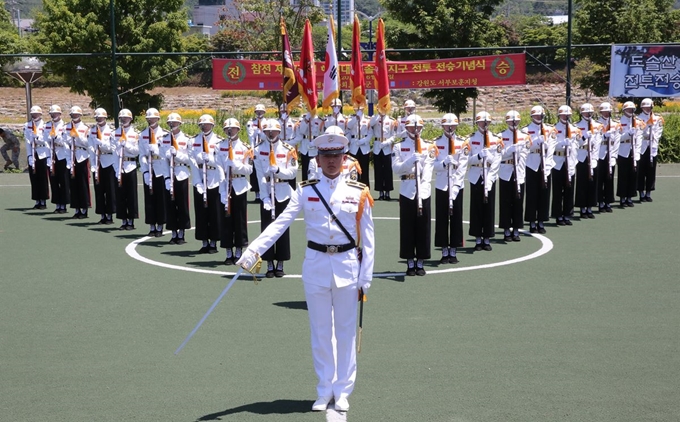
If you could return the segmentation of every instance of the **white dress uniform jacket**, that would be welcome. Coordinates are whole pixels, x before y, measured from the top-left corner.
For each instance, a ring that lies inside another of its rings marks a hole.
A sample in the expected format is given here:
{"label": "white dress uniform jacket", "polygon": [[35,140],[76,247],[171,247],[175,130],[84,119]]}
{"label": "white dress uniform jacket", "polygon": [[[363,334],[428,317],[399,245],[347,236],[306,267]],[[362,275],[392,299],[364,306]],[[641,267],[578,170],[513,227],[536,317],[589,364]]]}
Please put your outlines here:
{"label": "white dress uniform jacket", "polygon": [[[88,141],[89,128],[82,120],[77,123],[70,122],[66,124],[62,136],[62,142],[69,145],[70,152],[75,149],[75,154],[76,162],[80,163],[90,158],[90,149]],[[69,156],[69,163],[71,160],[71,153]]]}
{"label": "white dress uniform jacket", "polygon": [[[394,173],[400,176],[401,180],[400,187],[400,195],[410,199],[416,199],[416,182],[418,186],[418,193],[421,199],[425,199],[431,197],[431,182],[433,174],[434,163],[438,153],[438,149],[434,142],[420,139],[422,156],[416,163],[409,163],[407,160],[416,153],[416,140],[408,137],[394,145],[392,152],[392,168]],[[417,180],[415,174],[417,162],[418,168]]]}
{"label": "white dress uniform jacket", "polygon": [[35,150],[35,155],[40,159],[46,158],[50,152],[47,144],[43,142],[42,135],[43,134],[44,122],[42,119],[35,121],[31,120],[24,125],[24,138],[26,141],[26,148],[29,165],[33,166],[34,152]]}
{"label": "white dress uniform jacket", "polygon": [[305,116],[301,117],[297,124],[296,130],[295,141],[294,145],[298,147],[300,153],[313,157],[317,155],[317,150],[312,144],[313,139],[324,133],[324,129],[326,125],[325,120],[317,116],[309,118],[306,114]]}
{"label": "white dress uniform jacket", "polygon": [[237,138],[232,141],[226,139],[218,145],[217,162],[224,172],[225,178],[220,188],[222,202],[225,204],[229,194],[228,187],[230,181],[234,191],[238,195],[245,193],[251,188],[249,176],[253,171],[253,166],[252,162],[253,156],[253,151],[251,147]]}
{"label": "white dress uniform jacket", "polygon": [[581,138],[579,139],[578,160],[580,162],[587,162],[588,153],[590,152],[591,162],[591,169],[595,169],[597,167],[597,163],[600,146],[602,139],[603,126],[592,119],[590,121],[583,119],[575,125],[581,130]]}
{"label": "white dress uniform jacket", "polygon": [[[116,160],[114,149],[111,144],[111,137],[113,129],[108,124],[104,123],[102,126],[96,124],[90,127],[88,141],[91,154],[91,170],[95,172],[98,164],[103,168],[113,166]],[[100,154],[96,154],[98,150]]]}
{"label": "white dress uniform jacket", "polygon": [[556,133],[555,144],[555,149],[553,157],[554,163],[554,169],[561,170],[563,165],[567,162],[568,168],[568,174],[570,178],[575,175],[576,167],[578,160],[578,155],[579,141],[582,137],[580,128],[570,123],[565,124],[560,121],[555,126]]}
{"label": "white dress uniform jacket", "polygon": [[[485,170],[484,177],[484,187],[487,192],[492,188],[493,183],[497,180],[500,167],[501,158],[501,154],[503,146],[500,137],[495,136],[490,130],[487,131],[488,137],[488,146],[484,135],[478,130],[469,138],[470,148],[470,155],[468,161],[468,182],[476,184],[482,176],[482,172]],[[488,154],[485,160],[479,156],[482,149],[486,149]],[[486,169],[482,167],[486,163]]]}
{"label": "white dress uniform jacket", "polygon": [[250,145],[253,149],[257,144],[266,140],[266,136],[262,130],[262,126],[265,122],[266,118],[265,117],[259,118],[256,117],[248,121],[247,126],[247,133]]}
{"label": "white dress uniform jacket", "polygon": [[[349,150],[350,154],[356,155],[359,150],[364,154],[368,154],[370,151],[370,141],[373,137],[373,133],[369,129],[370,120],[363,115],[359,118],[353,114],[347,122],[347,126],[345,132],[345,134],[349,141]],[[364,169],[366,172],[368,169]]]}
{"label": "white dress uniform jacket", "polygon": [[[434,142],[439,151],[434,163],[435,179],[435,188],[444,191],[448,191],[450,183],[452,187],[452,197],[455,201],[459,192],[464,186],[470,150],[469,143],[467,140],[461,138],[454,134],[453,138],[454,144],[454,150],[450,150],[450,142],[447,136],[443,135]],[[443,159],[451,154],[453,163],[449,165],[443,165]]]}
{"label": "white dress uniform jacket", "polygon": [[618,155],[620,145],[621,131],[619,122],[613,119],[600,116],[597,122],[603,125],[603,138],[600,146],[599,159],[604,160],[607,158],[607,149],[609,146],[609,163],[610,167],[616,166],[616,158]]}
{"label": "white dress uniform jacket", "polygon": [[[224,178],[224,174],[221,168],[217,165],[216,156],[216,151],[220,142],[222,142],[222,138],[211,131],[209,134],[201,133],[194,137],[191,151],[195,165],[192,169],[193,184],[199,193],[203,195],[204,189],[212,189],[218,187]],[[203,183],[203,166],[206,166],[207,178],[207,188]],[[204,140],[207,144],[208,154],[207,160],[203,158],[204,146]]]}
{"label": "white dress uniform jacket", "polygon": [[347,124],[348,120],[341,112],[336,115],[330,115],[326,117],[325,126],[326,128],[332,126],[337,126],[341,128],[345,133],[347,130]]}
{"label": "white dress uniform jacket", "polygon": [[121,154],[123,158],[123,173],[129,173],[137,170],[137,166],[136,159],[139,154],[139,148],[138,133],[131,125],[126,128],[121,126],[114,131],[111,138],[111,142],[115,147],[115,153],[116,157],[115,161],[116,171],[116,176],[119,177],[121,169],[120,169],[119,165]]}
{"label": "white dress uniform jacket", "polygon": [[155,128],[148,127],[141,132],[139,139],[139,145],[140,153],[139,152],[140,170],[144,173],[153,171],[154,177],[169,177],[169,171],[168,162],[161,153],[162,142],[168,132],[163,129],[159,126]]}
{"label": "white dress uniform jacket", "polygon": [[[174,165],[173,169],[175,178],[179,181],[187,180],[190,177],[192,168],[197,166],[191,153],[192,147],[192,140],[187,137],[181,130],[174,137],[176,144],[176,154],[174,158]],[[167,132],[162,142],[161,156],[164,156],[167,161],[168,171],[170,170],[170,164],[172,140],[173,137],[171,132]]]}
{"label": "white dress uniform jacket", "polygon": [[620,126],[621,133],[619,151],[619,156],[628,158],[633,150],[634,153],[634,160],[637,161],[640,159],[643,134],[646,125],[644,122],[635,116],[629,117],[625,115],[621,115]]}
{"label": "white dress uniform jacket", "polygon": [[281,132],[279,138],[285,142],[289,144],[294,145],[296,135],[295,130],[296,122],[290,117],[288,117],[284,120],[279,117],[278,121],[281,126]]}
{"label": "white dress uniform jacket", "polygon": [[369,124],[374,141],[373,148],[373,153],[378,155],[381,151],[386,155],[391,154],[396,137],[397,123],[395,120],[388,116],[383,116],[378,114],[373,116],[372,117]]}
{"label": "white dress uniform jacket", "polygon": [[[67,168],[70,168],[70,149],[68,145],[63,142],[64,121],[60,119],[56,122],[51,120],[45,123],[42,136],[44,144],[45,142],[49,149],[54,149],[56,160],[67,160]],[[51,151],[49,152],[47,164],[49,168],[52,164]]]}
{"label": "white dress uniform jacket", "polygon": [[525,183],[526,171],[526,160],[530,150],[531,141],[528,135],[523,133],[519,129],[513,130],[509,128],[500,134],[501,140],[503,144],[503,148],[501,154],[501,161],[499,171],[499,177],[505,181],[510,181],[515,170],[517,171],[516,180],[520,185]]}
{"label": "white dress uniform jacket", "polygon": [[663,133],[664,125],[664,120],[662,116],[652,113],[648,114],[643,112],[636,116],[646,124],[646,129],[643,133],[643,135],[640,154],[644,154],[649,146],[651,138],[651,151],[652,157],[656,157],[658,153],[658,149],[659,141]]}
{"label": "white dress uniform jacket", "polygon": [[[268,141],[264,141],[257,146],[254,151],[254,164],[258,177],[260,188],[261,200],[269,198],[273,207],[274,199],[280,203],[290,198],[293,190],[288,181],[296,178],[298,169],[297,154],[292,146],[281,141],[278,141],[272,144]],[[270,159],[270,149],[272,145],[276,163],[280,172],[273,175],[269,175]],[[270,198],[270,192],[269,184],[273,181],[275,184],[274,190],[275,198]]]}
{"label": "white dress uniform jacket", "polygon": [[554,127],[546,124],[537,124],[532,121],[529,125],[523,128],[522,132],[529,135],[531,142],[531,146],[529,154],[527,157],[526,166],[534,171],[538,172],[541,165],[541,150],[543,149],[544,155],[543,159],[545,167],[544,171],[546,180],[551,171],[554,166],[554,161],[553,157],[555,149],[555,143],[556,131]]}

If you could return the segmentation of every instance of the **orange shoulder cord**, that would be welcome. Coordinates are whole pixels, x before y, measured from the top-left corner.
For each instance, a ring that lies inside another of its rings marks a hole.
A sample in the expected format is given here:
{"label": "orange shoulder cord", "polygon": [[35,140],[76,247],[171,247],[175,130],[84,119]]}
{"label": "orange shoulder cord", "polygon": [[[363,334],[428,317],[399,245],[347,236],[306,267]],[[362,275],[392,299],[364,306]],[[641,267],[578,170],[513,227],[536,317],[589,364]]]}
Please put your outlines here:
{"label": "orange shoulder cord", "polygon": [[360,222],[363,214],[365,203],[368,202],[368,205],[372,208],[374,204],[374,200],[371,195],[368,187],[365,187],[362,191],[360,197],[358,209],[356,216],[357,247],[361,241]]}

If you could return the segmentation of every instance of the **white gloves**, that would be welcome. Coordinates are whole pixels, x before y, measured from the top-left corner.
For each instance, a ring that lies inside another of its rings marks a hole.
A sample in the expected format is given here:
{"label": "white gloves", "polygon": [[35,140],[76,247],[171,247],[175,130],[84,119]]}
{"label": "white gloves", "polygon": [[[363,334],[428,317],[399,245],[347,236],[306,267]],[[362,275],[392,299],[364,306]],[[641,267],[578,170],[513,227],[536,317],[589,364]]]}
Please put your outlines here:
{"label": "white gloves", "polygon": [[148,172],[144,172],[143,175],[144,184],[147,185],[151,184],[150,183],[150,173]]}
{"label": "white gloves", "polygon": [[205,190],[204,185],[201,183],[199,183],[195,185],[195,189],[196,188],[198,193],[201,194],[203,194]]}
{"label": "white gloves", "polygon": [[157,144],[150,144],[149,147],[150,152],[154,155],[158,155],[159,149]]}
{"label": "white gloves", "polygon": [[166,190],[170,191],[171,181],[171,180],[172,179],[169,178],[165,179],[165,184]]}
{"label": "white gloves", "polygon": [[235,263],[245,269],[249,269],[256,263],[258,258],[256,253],[248,249],[243,250],[241,258]]}
{"label": "white gloves", "polygon": [[205,152],[202,152],[200,156],[203,163],[208,163],[210,158],[210,157],[209,153]]}
{"label": "white gloves", "polygon": [[28,158],[28,165],[32,167],[34,166],[34,159],[33,155],[30,155]]}
{"label": "white gloves", "polygon": [[267,197],[266,199],[265,197],[262,201],[263,206],[266,211],[270,211],[272,210],[272,206],[271,199]]}
{"label": "white gloves", "polygon": [[170,159],[171,157],[176,155],[176,150],[173,148],[175,147],[170,147],[170,148],[166,150],[165,155],[166,159]]}
{"label": "white gloves", "polygon": [[488,150],[484,148],[478,153],[479,159],[484,159],[488,157]]}
{"label": "white gloves", "polygon": [[413,154],[405,160],[404,164],[407,166],[413,166],[419,158],[417,153],[415,153]]}
{"label": "white gloves", "polygon": [[539,145],[545,142],[545,137],[543,135],[539,135],[541,136],[538,136],[535,142],[538,146]]}
{"label": "white gloves", "polygon": [[278,173],[279,169],[279,167],[275,165],[273,165],[268,168],[268,174],[272,175],[272,176],[277,173]]}
{"label": "white gloves", "polygon": [[448,165],[453,163],[453,160],[451,155],[448,155],[442,160],[443,166],[448,166]]}
{"label": "white gloves", "polygon": [[363,115],[363,111],[360,109],[359,108],[356,112],[356,116],[360,119]]}
{"label": "white gloves", "polygon": [[233,160],[229,159],[230,158],[225,158],[223,162],[225,167],[234,167],[234,163]]}
{"label": "white gloves", "polygon": [[381,143],[381,148],[383,148],[390,147],[391,149],[392,143],[391,141],[384,141],[382,142]]}
{"label": "white gloves", "polygon": [[55,147],[60,147],[64,146],[64,144],[62,140],[58,138],[55,138],[53,142]]}
{"label": "white gloves", "polygon": [[369,281],[364,281],[363,284],[360,280],[361,285],[360,283],[359,288],[364,292],[362,293],[367,294],[369,289],[371,285],[371,282]]}
{"label": "white gloves", "polygon": [[505,152],[508,153],[512,153],[516,152],[516,144],[511,144],[505,148]]}
{"label": "white gloves", "polygon": [[[95,173],[96,171],[96,166],[92,165],[91,167],[90,165],[90,169],[91,173]],[[29,161],[29,166],[30,164],[30,159]]]}

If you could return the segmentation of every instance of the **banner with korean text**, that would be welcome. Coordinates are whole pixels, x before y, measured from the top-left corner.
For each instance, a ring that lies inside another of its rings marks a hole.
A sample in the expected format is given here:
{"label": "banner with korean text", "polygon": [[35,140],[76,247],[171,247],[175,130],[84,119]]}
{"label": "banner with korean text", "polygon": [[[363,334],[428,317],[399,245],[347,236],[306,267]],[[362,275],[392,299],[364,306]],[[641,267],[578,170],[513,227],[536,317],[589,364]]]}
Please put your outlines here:
{"label": "banner with korean text", "polygon": [[680,96],[680,45],[646,45],[612,45],[611,50],[611,64],[609,97],[673,97]]}
{"label": "banner with korean text", "polygon": [[[525,53],[418,61],[387,61],[390,89],[439,89],[470,88],[488,86],[521,85],[526,83]],[[213,59],[213,90],[253,90],[282,91],[282,61],[226,59]],[[340,90],[350,90],[351,70],[351,62],[339,62]],[[373,89],[374,63],[363,63],[367,89]],[[315,62],[317,89],[323,90],[323,76],[325,71],[323,62]]]}

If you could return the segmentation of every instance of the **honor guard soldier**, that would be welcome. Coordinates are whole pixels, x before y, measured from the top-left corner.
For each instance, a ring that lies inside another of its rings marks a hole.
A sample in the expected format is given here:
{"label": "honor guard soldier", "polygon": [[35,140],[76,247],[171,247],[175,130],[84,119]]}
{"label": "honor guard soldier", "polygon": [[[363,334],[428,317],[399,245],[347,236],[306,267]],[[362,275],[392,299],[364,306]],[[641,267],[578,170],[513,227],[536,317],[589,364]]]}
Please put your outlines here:
{"label": "honor guard soldier", "polygon": [[115,156],[115,144],[111,144],[112,128],[105,122],[108,116],[106,111],[102,108],[97,108],[94,113],[96,123],[90,127],[88,141],[90,153],[91,170],[93,174],[95,197],[95,213],[101,216],[99,224],[113,224],[112,216],[116,211],[116,191],[117,181],[115,171],[115,163],[117,163]]}
{"label": "honor guard soldier", "polygon": [[253,150],[250,146],[239,139],[240,123],[234,117],[224,121],[223,127],[226,137],[218,146],[217,162],[224,172],[225,178],[220,187],[221,199],[224,208],[221,232],[221,247],[225,248],[226,254],[225,265],[232,265],[241,257],[243,248],[247,247],[248,243],[247,212],[247,193],[250,188],[249,177],[253,172]]}
{"label": "honor guard soldier", "polygon": [[363,113],[363,107],[356,107],[354,116],[351,116],[347,123],[347,128],[345,132],[349,141],[349,147],[348,145],[349,154],[357,160],[362,172],[358,180],[370,188],[369,174],[370,160],[370,152],[371,150],[370,141],[373,136],[372,131],[368,130],[370,121]]}
{"label": "honor guard soldier", "polygon": [[134,219],[138,218],[137,160],[139,153],[139,135],[135,128],[131,124],[133,117],[131,111],[127,109],[122,109],[119,113],[119,121],[120,125],[115,131],[112,136],[112,143],[116,146],[115,149],[117,163],[116,172],[117,179],[116,206],[116,217],[122,221],[121,230],[135,230]]}
{"label": "honor guard soldier", "polygon": [[223,209],[220,198],[219,188],[224,176],[221,168],[217,165],[216,156],[216,151],[222,139],[213,132],[214,124],[214,119],[211,115],[205,114],[199,118],[199,127],[201,131],[193,140],[192,153],[195,165],[192,169],[192,176],[194,187],[194,207],[196,222],[195,239],[202,241],[202,246],[198,252],[200,254],[211,253],[218,253],[216,243],[220,237]]}
{"label": "honor guard soldier", "polygon": [[604,102],[599,107],[599,117],[598,121],[603,127],[603,138],[600,147],[598,165],[598,179],[597,190],[599,209],[600,212],[612,212],[611,203],[615,202],[614,191],[614,178],[616,162],[620,143],[620,124],[611,117],[612,108],[610,103]]}
{"label": "honor guard soldier", "polygon": [[48,143],[44,142],[43,135],[44,123],[42,119],[42,109],[38,106],[31,106],[30,113],[31,120],[26,123],[23,131],[26,144],[27,159],[29,167],[29,177],[31,185],[31,197],[35,202],[33,209],[46,209],[46,201],[49,197],[48,167],[47,162],[51,152]]}
{"label": "honor guard soldier", "polygon": [[148,236],[159,237],[163,236],[163,226],[166,221],[165,196],[165,180],[169,175],[167,160],[160,155],[161,144],[167,132],[159,126],[160,114],[156,108],[149,108],[146,113],[148,127],[141,132],[139,144],[140,150],[139,158],[141,171],[143,175],[145,208],[145,223],[149,225],[149,231]]}
{"label": "honor guard soldier", "polygon": [[77,106],[73,106],[70,110],[71,121],[65,127],[63,134],[63,141],[68,144],[71,152],[70,184],[71,206],[76,211],[72,218],[79,219],[83,219],[88,217],[88,209],[91,205],[91,200],[89,184],[90,156],[90,148],[88,140],[89,130],[88,126],[82,122],[82,109]]}
{"label": "honor guard soldier", "polygon": [[475,251],[491,251],[490,238],[495,236],[494,224],[495,214],[495,184],[500,166],[503,145],[500,139],[490,132],[491,117],[488,112],[479,112],[475,118],[477,129],[470,137],[470,156],[468,162],[468,180],[470,184],[470,221],[469,234],[475,237]]}
{"label": "honor guard soldier", "polygon": [[594,120],[594,109],[591,104],[585,103],[580,108],[581,119],[576,125],[580,129],[582,136],[579,142],[578,155],[578,162],[576,166],[576,179],[575,206],[580,208],[580,218],[595,218],[591,208],[597,205],[597,169],[598,157],[602,136],[602,126]]}
{"label": "honor guard soldier", "polygon": [[[254,150],[254,164],[259,178],[262,203],[260,207],[261,223],[261,230],[265,230],[284,210],[288,204],[293,191],[288,181],[296,178],[298,169],[297,156],[295,149],[291,146],[279,140],[281,129],[279,122],[273,119],[265,121],[263,129],[268,141],[261,142]],[[267,261],[266,278],[281,277],[285,275],[283,262],[291,259],[289,230],[285,230],[278,239],[261,257]],[[275,266],[273,260],[277,261]]]}
{"label": "honor guard soldier", "polygon": [[619,172],[617,182],[617,191],[616,195],[620,198],[620,206],[621,208],[634,206],[632,198],[636,196],[637,180],[637,168],[640,157],[641,145],[646,124],[634,115],[635,105],[632,101],[628,101],[623,104],[623,113],[620,120],[620,128],[621,132],[620,143],[617,162]]}
{"label": "honor guard soldier", "polygon": [[[526,164],[526,180],[525,185],[526,199],[524,220],[530,223],[530,233],[546,233],[544,222],[549,220],[550,202],[550,173],[554,165],[553,156],[555,148],[555,139],[556,133],[554,127],[544,123],[545,113],[542,106],[534,106],[530,111],[532,122],[521,131],[530,136],[531,145]],[[568,210],[569,215],[572,210]]]}
{"label": "honor guard soldier", "polygon": [[[7,129],[7,130],[0,128],[0,136],[5,142],[0,151],[2,155],[6,162],[4,166],[5,171],[9,169],[12,164],[14,164],[16,170],[20,170],[19,158],[20,154],[20,142],[15,134],[11,130]],[[13,151],[11,160],[7,152],[9,150]]]}
{"label": "honor guard soldier", "polygon": [[325,127],[336,126],[341,128],[345,132],[347,128],[347,121],[346,117],[342,113],[342,103],[340,99],[336,98],[331,101],[331,108],[332,112],[331,115],[327,116],[325,123]]}
{"label": "honor guard soldier", "polygon": [[504,242],[520,242],[519,230],[524,228],[523,216],[524,212],[524,187],[526,171],[526,160],[531,142],[529,136],[519,131],[520,117],[519,112],[512,110],[506,113],[505,120],[508,128],[500,134],[503,146],[502,155],[499,171],[499,226],[504,229]]}
{"label": "honor guard soldier", "polygon": [[407,137],[405,126],[406,126],[409,116],[414,115],[416,110],[416,103],[412,100],[406,100],[403,105],[404,112],[403,116],[398,118],[398,126],[396,134],[396,137],[402,139]]}
{"label": "honor guard soldier", "polygon": [[312,142],[316,137],[324,132],[326,123],[325,120],[317,116],[312,116],[307,112],[298,122],[296,128],[295,146],[297,146],[302,167],[302,181],[307,180],[312,172],[310,172],[310,160],[316,156],[316,150]]}
{"label": "honor guard soldier", "polygon": [[556,224],[560,226],[573,225],[570,218],[574,205],[574,179],[576,172],[576,166],[578,161],[577,154],[581,137],[581,132],[578,127],[570,123],[570,118],[572,114],[572,108],[566,105],[558,107],[558,121],[555,127],[556,132],[555,143],[555,150],[553,156],[554,164],[551,174],[553,192],[552,201],[552,217],[556,218]]}
{"label": "honor guard soldier", "polygon": [[[356,354],[357,296],[367,293],[371,283],[374,263],[374,229],[371,209],[373,202],[368,188],[360,183],[347,180],[339,175],[343,154],[348,142],[346,137],[335,134],[325,134],[316,138],[314,142],[323,176],[319,180],[302,182],[292,196],[286,210],[254,240],[237,263],[246,268],[252,267],[259,255],[272,246],[277,239],[285,233],[300,211],[304,211],[307,241],[307,247],[302,268],[302,277],[309,317],[314,368],[318,379],[317,388],[317,399],[312,406],[312,411],[325,411],[334,398],[336,411],[345,412],[349,410],[349,397],[353,390],[356,377]],[[361,243],[363,256],[359,259],[357,247]]]}
{"label": "honor guard soldier", "polygon": [[443,115],[441,123],[444,134],[434,142],[439,152],[434,163],[435,179],[435,228],[434,245],[441,248],[442,252],[441,264],[455,264],[459,262],[457,258],[457,248],[463,246],[463,198],[466,170],[470,149],[468,141],[457,136],[455,132],[460,122],[455,114],[450,113]]}
{"label": "honor guard soldier", "polygon": [[168,160],[168,176],[165,181],[165,195],[166,225],[167,229],[172,231],[172,236],[169,242],[176,245],[186,244],[185,231],[191,227],[189,204],[189,178],[191,174],[191,168],[197,167],[192,153],[192,141],[181,131],[182,117],[177,113],[170,113],[167,118],[167,123],[170,129],[163,138],[163,148],[160,153]]}
{"label": "honor guard soldier", "polygon": [[[265,117],[266,109],[263,104],[258,104],[254,107],[255,117],[247,122],[247,133],[251,148],[255,148],[260,143],[266,140],[266,137],[262,130],[264,123],[267,119]],[[255,170],[250,176],[251,189],[255,194],[255,200],[259,202],[261,195],[260,196],[258,176]]]}
{"label": "honor guard soldier", "polygon": [[392,170],[401,178],[399,204],[400,230],[400,258],[407,260],[407,276],[417,275],[422,276],[426,274],[423,264],[425,259],[429,259],[431,255],[430,245],[431,235],[431,183],[434,162],[438,154],[438,149],[434,142],[423,140],[420,136],[424,123],[420,116],[413,114],[408,117],[405,127],[406,137],[394,145],[392,155]]}
{"label": "honor guard soldier", "polygon": [[390,192],[394,189],[391,153],[396,138],[397,122],[388,115],[380,113],[372,116],[369,125],[369,131],[372,132],[373,142],[373,155],[374,175],[375,185],[374,190],[379,191],[379,200],[390,200]]}
{"label": "honor guard soldier", "polygon": [[656,171],[659,142],[663,133],[664,125],[664,120],[662,116],[653,113],[653,101],[649,98],[644,98],[641,103],[641,112],[637,117],[646,124],[646,129],[643,133],[641,145],[641,156],[638,165],[638,190],[640,193],[640,202],[652,202],[651,191],[655,190]]}
{"label": "honor guard soldier", "polygon": [[[295,146],[295,129],[296,123],[293,118],[290,117],[288,113],[286,104],[284,103],[279,106],[279,118],[278,120],[281,126],[282,131],[280,135],[280,139],[284,142],[290,145]],[[289,181],[292,189],[296,189],[297,183],[295,179]]]}
{"label": "honor guard soldier", "polygon": [[56,205],[55,213],[61,214],[67,212],[67,204],[70,203],[70,165],[71,153],[69,145],[63,139],[63,133],[65,125],[62,119],[62,111],[59,105],[53,105],[49,108],[50,120],[45,125],[43,129],[43,141],[49,145],[50,151],[48,162],[50,170],[51,202]]}

